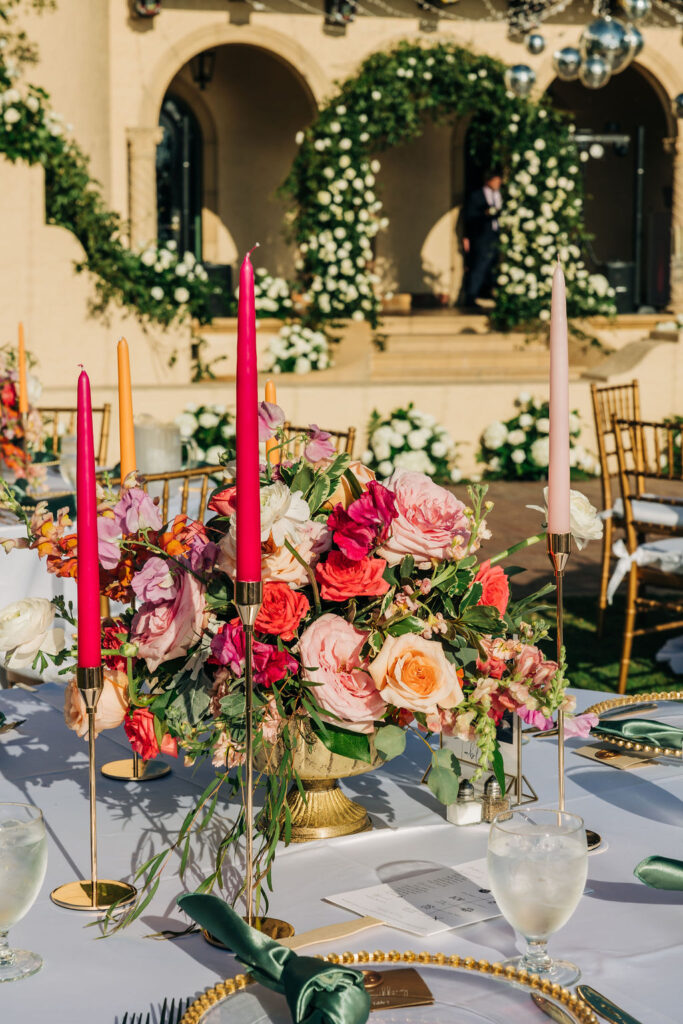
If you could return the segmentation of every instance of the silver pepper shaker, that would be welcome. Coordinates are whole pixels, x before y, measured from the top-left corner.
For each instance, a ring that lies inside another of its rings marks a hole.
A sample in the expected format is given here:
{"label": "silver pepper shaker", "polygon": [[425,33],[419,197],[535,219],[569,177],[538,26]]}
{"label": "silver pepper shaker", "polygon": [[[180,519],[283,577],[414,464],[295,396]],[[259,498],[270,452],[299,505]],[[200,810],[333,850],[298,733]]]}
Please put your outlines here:
{"label": "silver pepper shaker", "polygon": [[509,810],[509,800],[503,793],[499,783],[495,775],[491,775],[487,780],[484,786],[483,811],[483,819],[488,822],[492,822],[496,815]]}

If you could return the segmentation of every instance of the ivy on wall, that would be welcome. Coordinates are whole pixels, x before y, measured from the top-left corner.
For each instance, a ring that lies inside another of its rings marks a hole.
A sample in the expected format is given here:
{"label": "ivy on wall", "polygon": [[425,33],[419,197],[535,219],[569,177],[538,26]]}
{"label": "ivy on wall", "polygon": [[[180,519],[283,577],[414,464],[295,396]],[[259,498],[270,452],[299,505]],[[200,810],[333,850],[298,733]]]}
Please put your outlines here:
{"label": "ivy on wall", "polygon": [[[548,311],[553,265],[558,256],[565,266],[569,317],[614,312],[612,297],[603,277],[589,274],[582,257],[587,237],[582,221],[583,205],[578,155],[567,120],[544,99],[538,103],[514,96],[504,85],[504,64],[445,41],[435,44],[402,42],[390,51],[372,54],[321,110],[313,124],[298,137],[299,151],[282,192],[294,205],[291,232],[298,248],[297,267],[300,285],[309,303],[307,317],[318,324],[349,317],[378,325],[381,303],[377,293],[378,279],[373,272],[375,235],[387,226],[377,185],[380,152],[419,137],[426,119],[446,124],[460,117],[470,117],[469,143],[480,160],[500,164],[507,172],[506,198],[501,221],[499,270],[492,321],[501,330],[545,319]],[[419,197],[406,196],[406,202],[419,202]]]}

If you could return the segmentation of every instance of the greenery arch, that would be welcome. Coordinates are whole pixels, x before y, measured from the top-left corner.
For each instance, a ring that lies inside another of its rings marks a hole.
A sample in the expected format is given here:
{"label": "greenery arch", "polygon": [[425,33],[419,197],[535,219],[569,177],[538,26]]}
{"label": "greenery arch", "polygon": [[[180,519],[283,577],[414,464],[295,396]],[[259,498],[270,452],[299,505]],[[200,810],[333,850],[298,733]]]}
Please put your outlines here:
{"label": "greenery arch", "polygon": [[372,239],[387,223],[377,191],[378,153],[420,136],[425,117],[442,124],[456,117],[473,116],[469,135],[473,148],[507,169],[508,180],[500,235],[501,253],[493,325],[503,330],[547,318],[553,265],[558,257],[565,266],[569,317],[614,312],[611,292],[602,276],[589,274],[582,257],[587,238],[582,219],[583,205],[579,159],[568,122],[543,98],[539,103],[513,95],[505,86],[505,66],[499,61],[444,41],[435,44],[402,42],[389,51],[372,54],[355,74],[340,85],[338,94],[323,107],[314,123],[298,137],[300,148],[282,192],[292,203],[291,234],[298,247],[297,269],[300,287],[308,301],[307,319],[320,325],[349,317],[378,325],[380,309],[372,267]]}

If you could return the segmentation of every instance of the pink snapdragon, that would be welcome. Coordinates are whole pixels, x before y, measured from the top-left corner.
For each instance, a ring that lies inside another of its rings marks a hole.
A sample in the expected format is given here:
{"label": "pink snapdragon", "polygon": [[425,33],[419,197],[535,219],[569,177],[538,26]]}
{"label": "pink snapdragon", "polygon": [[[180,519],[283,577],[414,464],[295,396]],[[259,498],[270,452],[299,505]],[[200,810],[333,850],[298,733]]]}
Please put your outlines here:
{"label": "pink snapdragon", "polygon": [[386,487],[374,480],[368,484],[367,490],[345,510],[341,504],[337,505],[328,518],[328,527],[333,533],[333,540],[347,557],[354,561],[360,561],[378,544],[386,540],[390,532],[391,525],[397,514],[394,494]]}
{"label": "pink snapdragon", "polygon": [[527,724],[543,731],[547,731],[554,727],[554,723],[552,718],[546,718],[540,710],[532,709],[525,707],[517,707],[517,715]]}
{"label": "pink snapdragon", "polygon": [[599,722],[599,715],[592,713],[588,713],[576,716],[569,716],[564,719],[564,727],[565,737],[572,737],[587,738],[592,730]]}

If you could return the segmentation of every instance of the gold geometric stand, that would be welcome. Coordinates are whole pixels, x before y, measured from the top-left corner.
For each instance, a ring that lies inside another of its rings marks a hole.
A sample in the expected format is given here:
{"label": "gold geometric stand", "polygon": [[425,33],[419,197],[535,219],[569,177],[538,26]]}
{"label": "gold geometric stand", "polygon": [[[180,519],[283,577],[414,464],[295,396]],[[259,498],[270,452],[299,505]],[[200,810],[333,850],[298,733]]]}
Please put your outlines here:
{"label": "gold geometric stand", "polygon": [[55,904],[66,909],[82,911],[100,911],[107,910],[116,903],[120,902],[123,907],[134,901],[138,892],[135,887],[127,883],[109,880],[100,880],[96,881],[95,898],[93,902],[93,884],[91,880],[81,880],[67,883],[61,885],[51,892],[50,897]]}
{"label": "gold geometric stand", "polygon": [[121,781],[149,781],[166,776],[171,772],[170,766],[160,761],[145,761],[140,759],[136,764],[136,759],[127,758],[106,763],[100,769],[102,775],[110,779]]}

